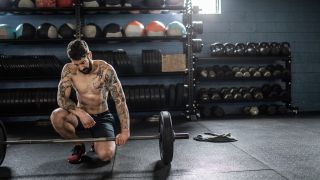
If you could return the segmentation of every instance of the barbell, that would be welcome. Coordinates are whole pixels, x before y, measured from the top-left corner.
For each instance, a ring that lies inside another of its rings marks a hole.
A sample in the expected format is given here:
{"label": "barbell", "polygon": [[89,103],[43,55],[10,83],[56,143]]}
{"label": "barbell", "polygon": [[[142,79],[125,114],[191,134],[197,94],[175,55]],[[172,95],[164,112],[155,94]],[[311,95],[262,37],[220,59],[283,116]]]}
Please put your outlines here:
{"label": "barbell", "polygon": [[[146,140],[159,139],[160,156],[161,160],[164,164],[170,164],[173,158],[174,144],[175,139],[189,139],[189,133],[175,133],[173,129],[171,116],[168,111],[160,111],[159,122],[159,134],[152,135],[146,136],[130,136],[128,140]],[[7,148],[7,144],[39,144],[62,143],[86,142],[110,141],[115,141],[115,138],[107,138],[103,137],[99,138],[93,138],[71,139],[48,139],[40,140],[42,139],[34,140],[7,140],[7,135],[6,130],[4,125],[0,120],[0,166],[4,160],[6,153]]]}

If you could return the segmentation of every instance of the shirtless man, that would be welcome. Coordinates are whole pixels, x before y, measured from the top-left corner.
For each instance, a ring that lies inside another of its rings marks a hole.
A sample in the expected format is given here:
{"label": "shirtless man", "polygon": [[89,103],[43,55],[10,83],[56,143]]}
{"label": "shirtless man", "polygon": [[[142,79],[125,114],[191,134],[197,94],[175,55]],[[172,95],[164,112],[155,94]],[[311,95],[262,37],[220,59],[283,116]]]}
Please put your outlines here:
{"label": "shirtless man", "polygon": [[[124,145],[130,136],[129,121],[129,114],[123,90],[121,84],[113,67],[104,61],[100,60],[92,60],[92,54],[89,50],[87,43],[82,40],[75,40],[70,42],[67,48],[67,54],[71,61],[64,66],[61,75],[61,79],[58,86],[58,93],[57,98],[59,107],[52,112],[50,119],[54,128],[63,138],[70,139],[78,138],[76,134],[76,127],[81,123],[83,127],[89,129],[94,138],[103,137],[115,137],[114,130],[114,119],[108,108],[107,99],[109,91],[114,100],[118,116],[120,121],[121,131],[116,137],[116,141],[94,142],[92,148],[96,153],[99,158],[103,161],[109,161],[114,155],[116,145]],[[80,163],[85,152],[85,147],[83,143],[76,143],[71,154],[68,158],[69,163]],[[77,96],[78,102],[76,105],[70,98],[71,88],[75,89]]]}

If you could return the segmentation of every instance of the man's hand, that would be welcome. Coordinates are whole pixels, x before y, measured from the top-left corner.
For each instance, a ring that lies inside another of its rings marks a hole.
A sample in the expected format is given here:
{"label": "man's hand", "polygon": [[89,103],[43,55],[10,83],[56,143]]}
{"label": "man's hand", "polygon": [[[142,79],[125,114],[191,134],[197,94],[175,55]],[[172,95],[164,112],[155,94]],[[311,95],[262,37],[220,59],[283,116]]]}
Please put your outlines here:
{"label": "man's hand", "polygon": [[79,115],[79,118],[84,128],[89,128],[93,127],[96,123],[92,117],[88,114],[86,113],[82,113],[80,117]]}
{"label": "man's hand", "polygon": [[119,145],[124,145],[127,141],[130,136],[130,135],[129,131],[125,130],[127,131],[122,131],[121,133],[116,136],[116,140],[115,144],[121,146]]}

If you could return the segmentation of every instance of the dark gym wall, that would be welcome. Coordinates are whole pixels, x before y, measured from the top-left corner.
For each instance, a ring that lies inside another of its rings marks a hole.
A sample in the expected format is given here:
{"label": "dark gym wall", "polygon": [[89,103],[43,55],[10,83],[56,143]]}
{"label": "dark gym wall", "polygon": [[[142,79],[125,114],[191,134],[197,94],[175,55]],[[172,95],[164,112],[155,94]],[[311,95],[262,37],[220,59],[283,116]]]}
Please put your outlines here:
{"label": "dark gym wall", "polygon": [[251,41],[255,42],[268,41],[266,42],[277,41],[275,42],[287,41],[291,43],[293,60],[292,69],[292,86],[293,104],[299,107],[299,111],[320,111],[320,19],[320,1],[314,0],[307,0],[303,1],[299,0],[270,0],[266,1],[258,0],[222,0],[222,14],[218,15],[200,15],[193,19],[202,19],[204,22],[204,33],[202,37],[206,45],[201,55],[204,56],[209,56],[209,45],[213,42],[247,42]]}

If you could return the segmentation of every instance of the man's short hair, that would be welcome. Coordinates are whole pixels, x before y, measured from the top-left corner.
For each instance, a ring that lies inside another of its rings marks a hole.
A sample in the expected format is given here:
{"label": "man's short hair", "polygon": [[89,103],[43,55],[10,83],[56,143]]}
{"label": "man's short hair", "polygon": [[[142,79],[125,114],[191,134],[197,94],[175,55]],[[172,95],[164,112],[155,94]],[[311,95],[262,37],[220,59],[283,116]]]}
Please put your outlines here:
{"label": "man's short hair", "polygon": [[70,59],[75,60],[79,60],[86,55],[89,51],[89,49],[87,43],[83,40],[76,39],[76,40],[71,41],[68,45],[67,50],[67,54]]}

